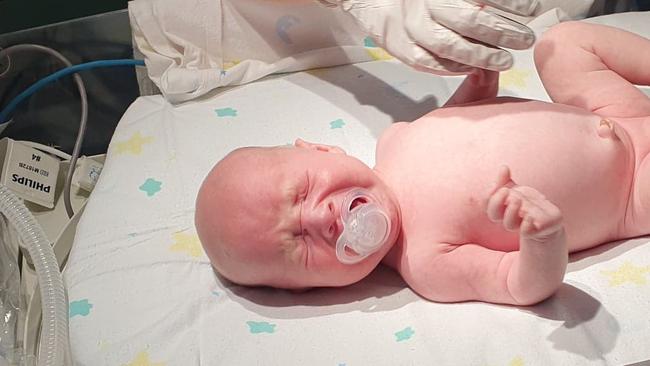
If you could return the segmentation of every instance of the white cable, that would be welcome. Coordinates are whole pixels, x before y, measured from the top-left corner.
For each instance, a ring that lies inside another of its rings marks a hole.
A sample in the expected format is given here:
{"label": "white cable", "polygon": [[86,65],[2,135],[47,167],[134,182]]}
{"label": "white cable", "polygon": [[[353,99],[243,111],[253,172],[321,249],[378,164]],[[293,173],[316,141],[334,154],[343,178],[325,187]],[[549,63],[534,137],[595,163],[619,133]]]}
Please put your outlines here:
{"label": "white cable", "polygon": [[50,154],[58,157],[66,161],[71,159],[71,155],[68,154],[53,147],[35,142],[21,140],[20,143]]}
{"label": "white cable", "polygon": [[[81,102],[81,115],[78,133],[70,160],[70,165],[66,177],[64,187],[64,204],[69,218],[72,218],[74,214],[70,198],[72,181],[73,174],[76,167],[76,163],[79,156],[86,128],[87,121],[88,107],[87,96],[84,84],[80,76],[76,73],[73,77],[79,91]],[[68,67],[72,66],[71,62],[61,54],[55,50],[45,46],[33,44],[19,44],[7,48],[0,51],[0,56],[5,55],[9,56],[10,53],[24,51],[38,51],[47,53],[55,57]]]}
{"label": "white cable", "polygon": [[[7,60],[7,64],[5,69],[0,73],[0,77],[2,77],[10,71],[11,67],[11,57],[10,59],[9,55],[6,55]],[[0,58],[0,62],[2,62],[2,58]],[[0,47],[0,52],[2,49],[2,47]]]}

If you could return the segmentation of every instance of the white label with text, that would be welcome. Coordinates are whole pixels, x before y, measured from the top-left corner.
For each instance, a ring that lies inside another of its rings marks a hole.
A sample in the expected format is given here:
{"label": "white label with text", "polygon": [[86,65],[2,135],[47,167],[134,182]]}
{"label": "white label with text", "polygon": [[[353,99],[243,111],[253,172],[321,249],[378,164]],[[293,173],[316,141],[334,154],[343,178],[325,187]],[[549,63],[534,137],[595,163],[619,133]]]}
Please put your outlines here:
{"label": "white label with text", "polygon": [[40,151],[12,140],[9,140],[6,148],[1,182],[6,186],[11,189],[19,196],[24,199],[48,208],[53,208],[56,188],[56,182],[59,170],[59,161],[58,159]]}

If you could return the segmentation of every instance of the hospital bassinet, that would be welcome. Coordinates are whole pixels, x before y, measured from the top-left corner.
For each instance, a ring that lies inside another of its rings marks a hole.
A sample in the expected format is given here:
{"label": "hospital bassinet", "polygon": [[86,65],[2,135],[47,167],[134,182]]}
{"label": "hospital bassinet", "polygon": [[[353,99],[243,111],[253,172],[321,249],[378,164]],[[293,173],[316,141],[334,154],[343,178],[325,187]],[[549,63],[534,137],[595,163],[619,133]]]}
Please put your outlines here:
{"label": "hospital bassinet", "polygon": [[[159,96],[140,97],[123,116],[112,139],[101,177],[84,211],[64,275],[69,297],[72,354],[76,365],[444,365],[547,365],[626,364],[650,359],[650,238],[642,238],[609,244],[572,256],[564,284],[554,297],[534,307],[512,307],[481,303],[441,304],[426,301],[414,294],[395,273],[380,267],[366,279],[347,288],[314,290],[298,294],[280,290],[235,286],[216,276],[201,248],[193,224],[194,201],[200,183],[214,163],[232,149],[242,146],[291,144],[297,137],[339,146],[370,165],[374,163],[374,145],[383,128],[395,121],[411,120],[443,104],[460,82],[460,77],[444,78],[418,73],[394,61],[386,60],[273,76],[175,107]],[[535,71],[530,51],[517,52],[513,69],[501,75],[501,94],[548,100]],[[650,36],[649,14],[631,13],[593,19]]]}

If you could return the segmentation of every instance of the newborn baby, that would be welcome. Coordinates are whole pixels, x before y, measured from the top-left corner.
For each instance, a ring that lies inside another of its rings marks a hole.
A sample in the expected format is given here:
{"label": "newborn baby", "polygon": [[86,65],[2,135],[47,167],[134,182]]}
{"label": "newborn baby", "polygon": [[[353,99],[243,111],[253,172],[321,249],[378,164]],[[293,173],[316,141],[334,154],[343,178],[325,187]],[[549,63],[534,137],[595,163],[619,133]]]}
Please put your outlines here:
{"label": "newborn baby", "polygon": [[650,41],[631,33],[599,25],[571,22],[551,28],[536,45],[535,62],[544,86],[555,103],[509,98],[496,98],[498,75],[490,71],[468,76],[447,105],[411,123],[395,123],[382,134],[376,149],[376,166],[372,169],[335,147],[296,141],[295,147],[237,149],[215,165],[203,183],[196,202],[196,226],[202,243],[216,271],[230,280],[241,285],[263,285],[291,289],[349,285],[367,276],[380,262],[397,270],[412,289],[432,301],[451,302],[474,300],[528,306],[549,297],[562,284],[569,253],[586,249],[608,241],[650,234],[650,100],[632,84],[650,85]]}

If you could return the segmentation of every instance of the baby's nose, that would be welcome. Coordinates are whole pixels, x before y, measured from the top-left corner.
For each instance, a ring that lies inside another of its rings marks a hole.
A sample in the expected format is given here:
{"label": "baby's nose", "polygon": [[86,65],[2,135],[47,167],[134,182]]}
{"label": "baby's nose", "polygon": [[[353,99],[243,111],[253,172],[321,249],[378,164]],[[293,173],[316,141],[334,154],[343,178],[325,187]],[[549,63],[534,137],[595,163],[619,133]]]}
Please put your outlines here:
{"label": "baby's nose", "polygon": [[329,241],[336,238],[338,234],[337,219],[333,202],[329,201],[330,202],[323,202],[308,213],[304,219],[303,225],[305,225],[305,229],[312,235],[319,235]]}

